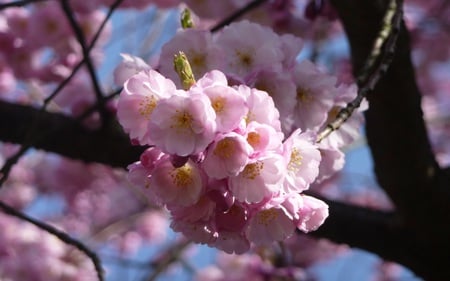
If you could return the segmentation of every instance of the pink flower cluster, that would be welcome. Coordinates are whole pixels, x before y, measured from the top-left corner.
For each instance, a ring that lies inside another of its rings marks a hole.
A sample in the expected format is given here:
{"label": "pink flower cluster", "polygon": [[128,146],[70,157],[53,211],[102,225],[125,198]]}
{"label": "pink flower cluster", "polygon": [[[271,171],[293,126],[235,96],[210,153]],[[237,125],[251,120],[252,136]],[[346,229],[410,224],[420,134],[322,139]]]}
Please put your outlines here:
{"label": "pink flower cluster", "polygon": [[[172,66],[173,55],[182,50],[190,61],[193,72],[196,77],[202,77],[208,70],[215,69],[222,71],[227,77],[229,84],[238,85],[242,84],[267,92],[273,100],[278,111],[281,129],[285,135],[289,135],[299,127],[303,132],[310,131],[319,132],[334,118],[341,108],[356,97],[357,89],[355,85],[339,84],[336,77],[327,74],[315,64],[307,60],[299,61],[297,57],[303,46],[303,40],[290,34],[279,35],[271,29],[249,21],[235,22],[213,34],[208,31],[196,29],[179,30],[177,34],[163,46],[160,57],[159,70],[163,75],[174,81],[176,85],[180,85],[178,77]],[[362,111],[368,107],[364,103],[339,130],[333,133],[325,140],[320,143],[319,147],[322,157],[318,176],[319,180],[324,180],[343,168],[344,156],[341,149],[355,140],[359,135],[359,129],[363,121]],[[144,66],[136,59],[128,58],[126,64],[130,67],[140,71]],[[251,38],[251,40],[242,40],[242,38]]]}
{"label": "pink flower cluster", "polygon": [[222,72],[215,70],[208,72],[188,90],[177,89],[174,83],[154,70],[148,69],[137,73],[126,81],[118,103],[118,119],[133,140],[142,145],[152,145],[141,156],[140,161],[129,166],[131,181],[144,187],[151,200],[167,207],[172,217],[171,227],[196,242],[205,243],[231,253],[242,253],[248,250],[251,244],[264,245],[290,237],[297,228],[305,232],[314,230],[322,224],[329,212],[326,203],[312,197],[300,194],[315,180],[319,173],[320,153],[315,143],[315,134],[298,129],[285,139],[279,118],[279,113],[268,93],[244,85],[229,86],[226,77]]}

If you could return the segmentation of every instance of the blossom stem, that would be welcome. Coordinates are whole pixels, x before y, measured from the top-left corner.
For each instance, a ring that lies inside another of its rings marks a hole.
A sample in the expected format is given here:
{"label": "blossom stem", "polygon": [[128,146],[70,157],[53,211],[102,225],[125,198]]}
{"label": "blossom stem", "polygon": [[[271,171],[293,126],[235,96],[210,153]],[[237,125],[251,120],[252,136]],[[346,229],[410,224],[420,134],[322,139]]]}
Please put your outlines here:
{"label": "blossom stem", "polygon": [[371,51],[357,79],[357,83],[359,88],[357,97],[338,113],[335,119],[327,125],[323,131],[318,134],[317,142],[321,142],[325,138],[338,129],[352,115],[353,111],[359,107],[361,103],[368,93],[372,91],[380,79],[387,71],[391,63],[395,53],[396,43],[400,29],[403,14],[402,9],[401,0],[391,0],[385,14],[382,22],[382,26],[377,37],[376,38]]}

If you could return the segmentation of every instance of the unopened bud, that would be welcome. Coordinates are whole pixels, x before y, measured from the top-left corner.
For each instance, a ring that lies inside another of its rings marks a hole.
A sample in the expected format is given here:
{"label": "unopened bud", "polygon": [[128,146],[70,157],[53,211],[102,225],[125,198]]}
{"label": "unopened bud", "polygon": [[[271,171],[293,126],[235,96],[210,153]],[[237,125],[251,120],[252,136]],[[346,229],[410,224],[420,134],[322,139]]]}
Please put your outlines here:
{"label": "unopened bud", "polygon": [[191,14],[189,9],[185,8],[182,12],[181,15],[181,20],[180,18],[181,23],[181,27],[184,29],[193,28],[194,26],[192,19]]}
{"label": "unopened bud", "polygon": [[174,68],[177,73],[179,76],[184,89],[187,90],[193,85],[196,81],[189,62],[184,52],[180,52],[174,56]]}

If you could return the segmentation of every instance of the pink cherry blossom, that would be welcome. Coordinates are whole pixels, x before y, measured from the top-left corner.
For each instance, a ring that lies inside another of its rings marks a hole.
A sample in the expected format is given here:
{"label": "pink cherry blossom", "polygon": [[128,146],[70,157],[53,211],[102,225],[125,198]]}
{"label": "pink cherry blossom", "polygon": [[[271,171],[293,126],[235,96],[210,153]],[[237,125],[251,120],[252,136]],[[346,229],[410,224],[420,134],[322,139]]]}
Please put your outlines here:
{"label": "pink cherry blossom", "polygon": [[221,135],[213,142],[209,148],[202,165],[203,168],[209,177],[220,179],[236,175],[243,170],[247,163],[251,152],[251,148],[244,137],[236,133],[231,132],[227,134]]}
{"label": "pink cherry blossom", "polygon": [[293,124],[292,117],[296,103],[296,86],[289,75],[285,72],[264,70],[259,72],[249,81],[251,86],[256,88],[259,90],[267,92],[273,100],[275,105],[279,112],[281,124],[284,133],[288,133],[292,130]]}
{"label": "pink cherry blossom", "polygon": [[[40,46],[57,45],[61,43],[61,38],[72,36],[72,31],[66,18],[60,6],[57,2],[47,2],[37,6],[35,11],[30,15],[28,25],[29,26],[27,40],[33,43],[34,46]],[[45,33],[45,37],[41,35]]]}
{"label": "pink cherry blossom", "polygon": [[188,95],[175,95],[161,101],[156,106],[151,117],[148,128],[152,142],[160,148],[164,152],[181,156],[186,156],[202,152],[214,139],[216,131],[216,115],[209,99],[204,95],[192,93],[188,93]]}
{"label": "pink cherry blossom", "polygon": [[122,85],[132,76],[142,71],[146,70],[150,70],[150,66],[142,59],[128,54],[121,54],[122,62],[118,65],[114,71],[114,83],[117,85]]}
{"label": "pink cherry blossom", "polygon": [[295,66],[293,73],[293,80],[297,88],[297,101],[294,110],[293,118],[295,127],[299,127],[303,130],[312,129],[310,130],[318,129],[326,120],[328,115],[328,111],[332,108],[335,91],[336,78],[323,73],[311,62],[306,60]]}
{"label": "pink cherry blossom", "polygon": [[148,125],[151,115],[159,100],[163,98],[167,98],[175,92],[176,90],[175,86],[171,80],[167,79],[157,72],[153,70],[146,70],[138,73],[127,80],[121,93],[117,109],[117,116],[120,123],[126,132],[129,133],[131,139],[135,139],[141,144],[152,144],[149,138]]}
{"label": "pink cherry blossom", "polygon": [[328,205],[322,201],[313,197],[305,195],[302,195],[303,199],[303,205],[298,213],[298,218],[296,221],[297,228],[306,233],[312,231],[316,230],[319,226],[323,224],[324,220],[328,217]]}
{"label": "pink cherry blossom", "polygon": [[281,146],[284,136],[282,132],[278,132],[272,127],[267,125],[252,121],[248,125],[245,132],[245,136],[248,143],[253,149],[252,153],[252,157],[257,157],[257,155],[262,154],[267,151],[271,151],[278,150]]}
{"label": "pink cherry blossom", "polygon": [[287,170],[284,184],[284,190],[286,193],[295,192],[300,192],[306,190],[313,181],[315,180],[319,173],[319,166],[321,159],[320,153],[317,147],[314,143],[315,139],[315,135],[311,133],[301,133],[301,129],[296,129],[291,135],[283,144],[284,150],[284,155],[286,158],[287,165],[286,170]]}
{"label": "pink cherry blossom", "polygon": [[[274,70],[281,69],[284,58],[282,50],[282,45],[277,35],[270,29],[248,21],[240,21],[226,27],[216,35],[217,44],[222,46],[224,52],[227,59],[227,64],[224,72],[240,77],[245,77],[250,74],[265,69],[272,69]],[[242,38],[252,38],[252,40],[242,40]]]}
{"label": "pink cherry blossom", "polygon": [[[340,148],[355,141],[360,135],[360,129],[364,121],[363,112],[368,109],[368,101],[364,99],[360,106],[353,113],[348,120],[340,126],[339,130],[336,130],[321,142],[322,143],[336,148]],[[336,95],[334,100],[334,104],[328,114],[327,123],[334,120],[341,109],[343,108],[357,96],[357,86],[353,84],[348,85],[342,84],[336,88]]]}
{"label": "pink cherry blossom", "polygon": [[155,167],[150,178],[149,188],[156,198],[164,204],[184,206],[188,206],[197,202],[204,190],[205,180],[201,170],[199,168],[194,162],[189,161],[183,166],[178,168],[174,168],[168,158],[163,158]]}
{"label": "pink cherry blossom", "polygon": [[[247,113],[247,106],[246,108],[244,97],[241,95],[234,89],[226,85],[222,85],[215,83],[209,86],[201,86],[199,85],[211,83],[209,77],[204,77],[208,80],[204,83],[202,78],[191,88],[191,92],[205,94],[209,98],[216,115],[217,132],[228,132],[234,130],[238,125]],[[218,71],[213,71],[209,74],[212,76],[219,76],[213,72],[221,73]],[[223,74],[219,75],[224,77],[226,77]]]}
{"label": "pink cherry blossom", "polygon": [[255,213],[250,220],[249,225],[246,231],[248,239],[258,245],[268,245],[276,241],[282,241],[291,236],[296,228],[289,213],[281,206],[277,207],[272,207],[267,209],[263,209]]}
{"label": "pink cherry blossom", "polygon": [[246,98],[247,108],[248,106],[248,112],[245,120],[247,124],[253,121],[258,122],[262,124],[266,124],[272,127],[277,131],[281,131],[281,126],[279,118],[279,112],[275,106],[272,98],[265,92],[243,85],[237,87],[238,92]]}
{"label": "pink cherry blossom", "polygon": [[236,201],[232,206],[228,208],[229,209],[221,213],[220,211],[216,212],[215,220],[215,224],[217,231],[222,232],[229,232],[242,233],[247,225],[249,214],[247,206]]}
{"label": "pink cherry blossom", "polygon": [[325,142],[324,144],[320,143],[318,145],[321,156],[321,161],[319,167],[319,174],[316,181],[319,183],[322,181],[331,177],[343,168],[345,163],[345,155],[340,149],[333,147],[329,145]]}
{"label": "pink cherry blossom", "polygon": [[211,33],[207,31],[191,29],[181,30],[168,42],[163,46],[160,57],[160,70],[162,74],[171,79],[178,85],[181,85],[179,78],[173,67],[173,59],[174,55],[181,51],[185,53],[190,63],[193,73],[196,78],[202,77],[207,72],[214,69],[220,69],[223,61],[222,51],[213,40]]}
{"label": "pink cherry blossom", "polygon": [[272,153],[265,154],[256,159],[252,159],[237,176],[229,178],[229,187],[239,202],[257,203],[262,201],[265,199],[269,199],[280,191],[281,187],[281,182],[284,176],[284,172],[283,168],[285,164],[283,158],[280,154]]}

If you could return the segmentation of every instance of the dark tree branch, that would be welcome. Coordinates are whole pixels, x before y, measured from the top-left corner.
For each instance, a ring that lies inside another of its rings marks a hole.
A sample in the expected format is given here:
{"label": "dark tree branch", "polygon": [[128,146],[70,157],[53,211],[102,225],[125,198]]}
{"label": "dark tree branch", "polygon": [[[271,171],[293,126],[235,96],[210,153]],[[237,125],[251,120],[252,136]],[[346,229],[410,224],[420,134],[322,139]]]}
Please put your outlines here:
{"label": "dark tree branch", "polygon": [[132,162],[137,161],[144,148],[131,145],[128,137],[122,131],[119,124],[114,121],[109,122],[103,129],[93,131],[84,127],[77,121],[67,116],[55,113],[43,112],[38,109],[26,106],[0,101],[0,140],[13,143],[23,143],[31,127],[34,126],[37,133],[31,146],[40,149],[60,154],[67,157],[83,160],[87,162],[97,162],[119,167],[125,167]]}
{"label": "dark tree branch", "polygon": [[[388,243],[384,253],[378,253],[387,258],[402,263],[427,280],[450,280],[450,268],[448,264],[450,257],[450,225],[447,220],[450,209],[449,176],[439,169],[429,142],[421,108],[421,96],[415,81],[415,75],[410,56],[410,43],[408,31],[402,23],[394,59],[386,75],[382,77],[372,93],[368,94],[369,108],[366,114],[366,125],[367,137],[374,161],[377,178],[381,186],[389,195],[394,202],[404,224],[402,233],[407,236],[399,236],[397,243],[397,251],[404,251],[404,256],[394,255]],[[385,0],[331,0],[339,14],[351,45],[354,73],[359,73],[370,51],[389,1]]]}
{"label": "dark tree branch", "polygon": [[40,2],[49,1],[47,0],[21,0],[17,1],[13,1],[6,3],[4,3],[0,4],[0,11],[7,8],[14,7],[21,7],[25,6],[29,4]]}
{"label": "dark tree branch", "polygon": [[268,1],[266,0],[253,0],[243,7],[234,12],[230,15],[218,23],[210,29],[211,32],[215,32],[219,30],[225,26],[230,24],[248,12],[258,7]]}
{"label": "dark tree branch", "polygon": [[[314,194],[314,196],[326,202],[329,206],[329,216],[323,225],[317,230],[309,234],[316,237],[325,237],[337,243],[342,243],[347,244],[352,247],[360,248],[394,260],[401,260],[405,259],[408,253],[408,249],[407,245],[413,243],[403,226],[401,220],[396,213],[387,211],[382,211],[334,201],[320,197]],[[399,239],[403,239],[406,243],[398,243]]]}

